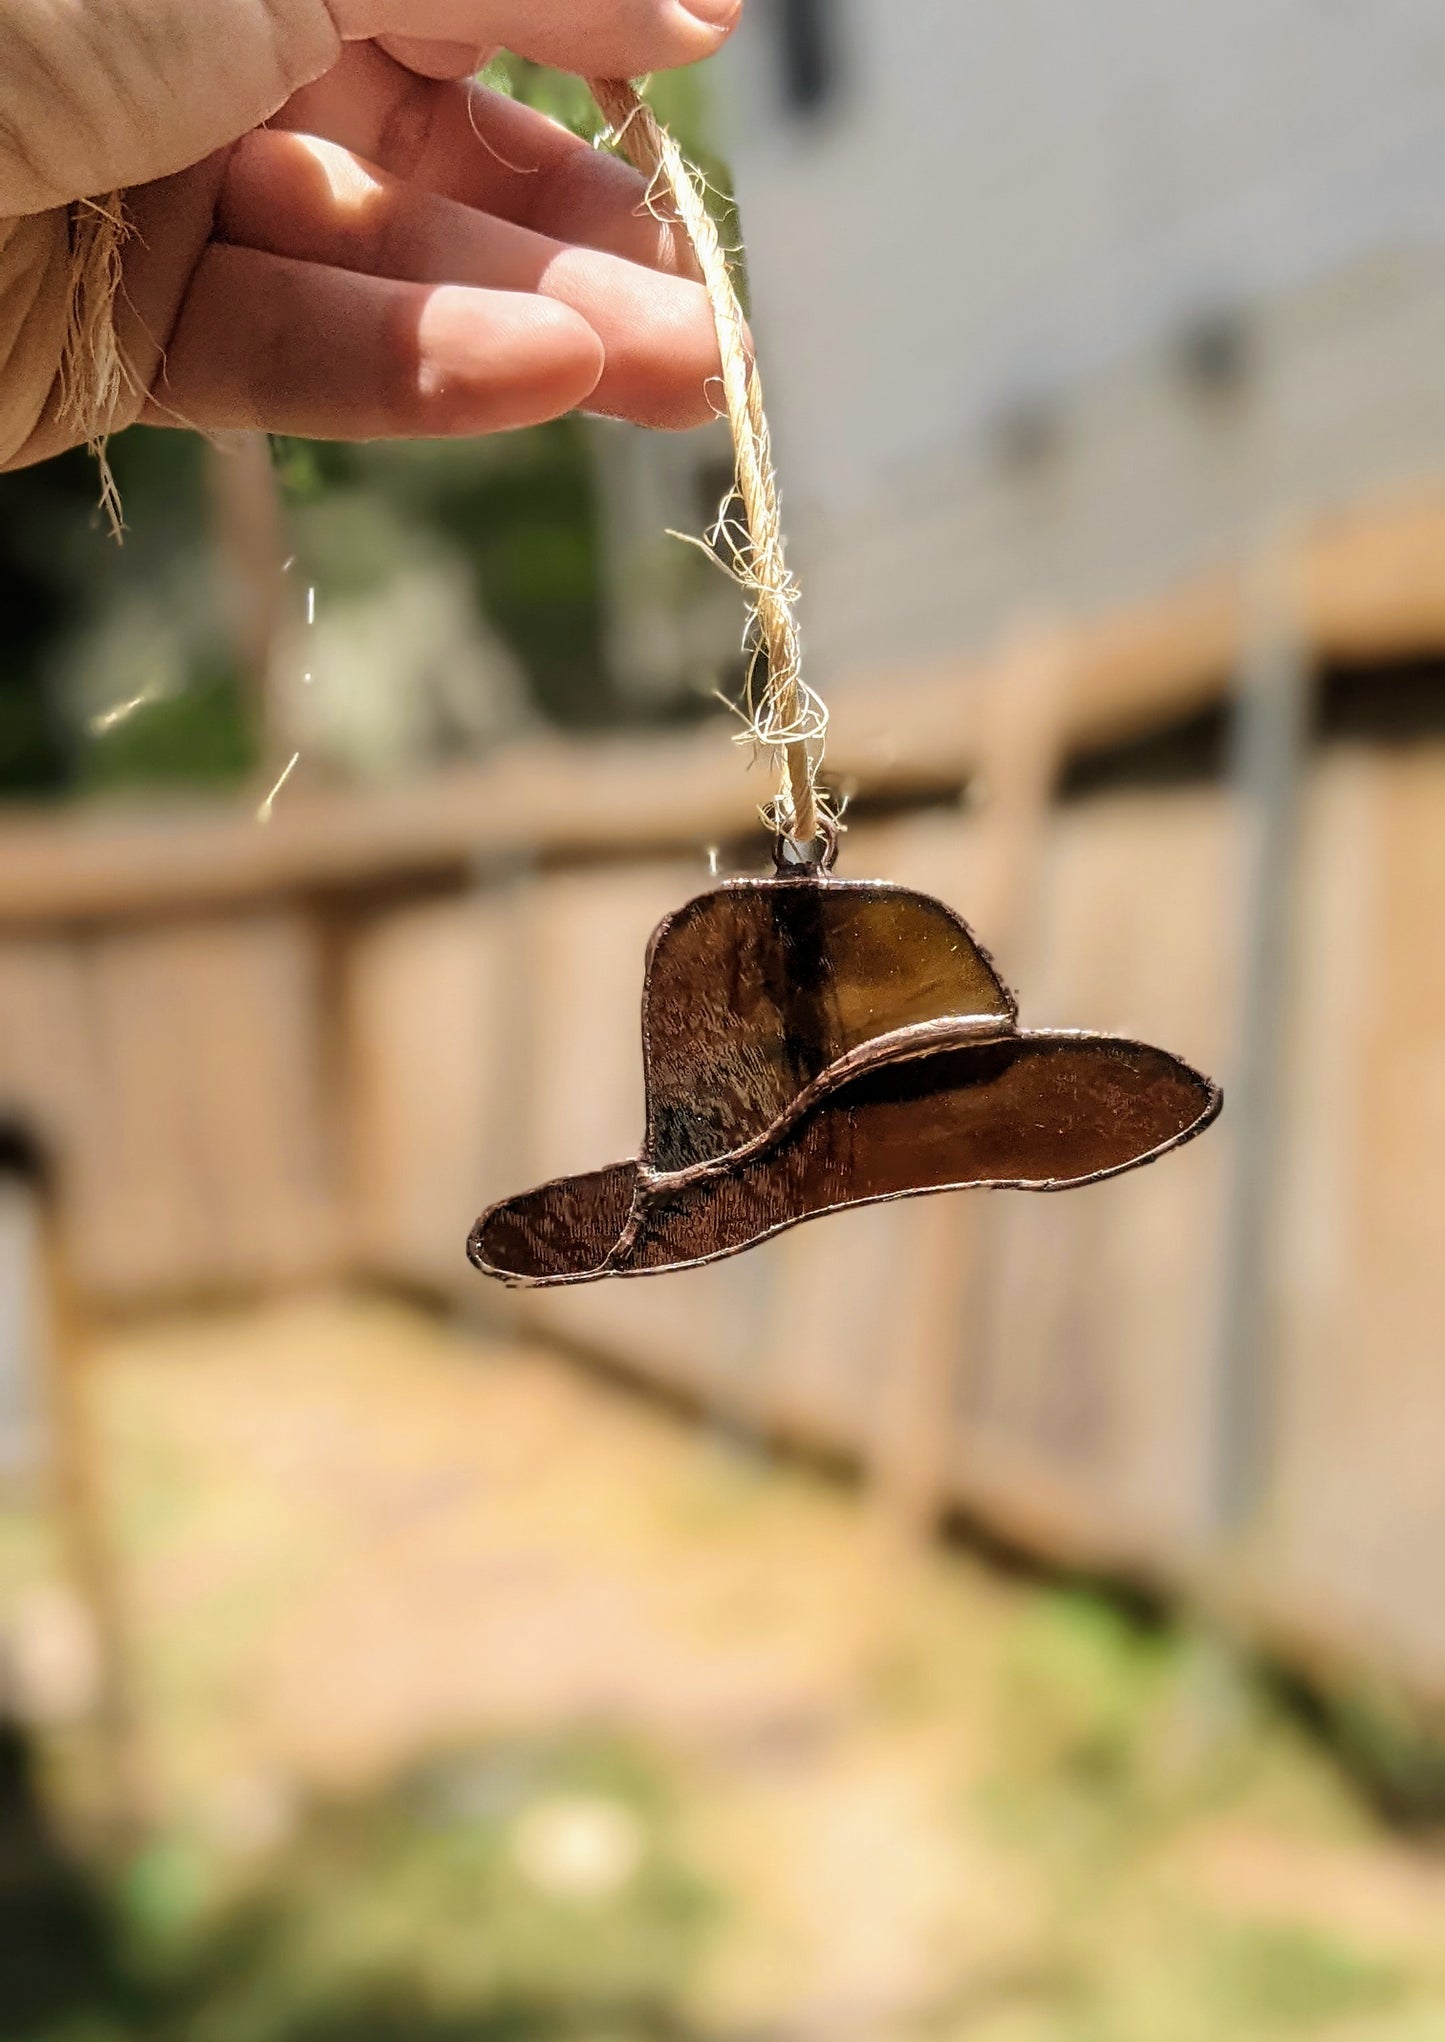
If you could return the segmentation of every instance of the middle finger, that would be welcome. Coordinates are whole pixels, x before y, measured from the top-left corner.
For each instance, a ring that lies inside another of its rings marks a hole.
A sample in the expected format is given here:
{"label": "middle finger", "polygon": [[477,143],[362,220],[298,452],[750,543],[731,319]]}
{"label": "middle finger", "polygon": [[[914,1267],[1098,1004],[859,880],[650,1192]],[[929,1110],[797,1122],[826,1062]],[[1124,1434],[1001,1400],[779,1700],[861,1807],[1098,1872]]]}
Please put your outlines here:
{"label": "middle finger", "polygon": [[595,148],[537,111],[470,81],[438,81],[420,77],[369,43],[350,44],[330,73],[295,95],[270,124],[326,138],[409,183],[548,235],[608,252],[667,273],[691,277],[695,268],[684,236],[648,211],[646,183],[627,163]]}

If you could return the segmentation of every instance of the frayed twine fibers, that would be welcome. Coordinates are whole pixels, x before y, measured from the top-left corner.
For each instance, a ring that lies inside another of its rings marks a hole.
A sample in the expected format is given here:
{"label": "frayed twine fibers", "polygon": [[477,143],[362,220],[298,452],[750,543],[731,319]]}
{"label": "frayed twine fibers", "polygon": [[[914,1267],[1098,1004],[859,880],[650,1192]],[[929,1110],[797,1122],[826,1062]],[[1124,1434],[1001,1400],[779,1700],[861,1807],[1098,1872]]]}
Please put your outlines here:
{"label": "frayed twine fibers", "polygon": [[[827,709],[801,676],[801,640],[794,611],[798,590],[786,564],[776,478],[760,378],[731,269],[700,181],[673,139],[629,82],[593,79],[589,86],[618,146],[649,181],[649,204],[670,204],[672,218],[687,232],[710,301],[721,355],[723,395],[736,455],[736,491],[744,510],[746,531],[740,531],[726,503],[710,536],[710,550],[725,555],[750,604],[748,646],[751,653],[745,711],[750,740],[780,756],[780,788],[763,813],[768,825],[799,844],[812,845],[821,833],[822,798],[816,782],[827,725]],[[755,684],[760,664],[764,673],[761,688]]]}

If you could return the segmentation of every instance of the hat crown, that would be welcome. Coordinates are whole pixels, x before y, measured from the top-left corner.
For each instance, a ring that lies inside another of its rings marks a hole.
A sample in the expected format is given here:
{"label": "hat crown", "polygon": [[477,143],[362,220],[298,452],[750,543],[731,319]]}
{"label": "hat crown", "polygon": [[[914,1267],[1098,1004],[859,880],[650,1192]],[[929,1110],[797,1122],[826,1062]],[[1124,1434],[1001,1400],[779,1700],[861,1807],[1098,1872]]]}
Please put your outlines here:
{"label": "hat crown", "polygon": [[784,878],[731,883],[689,903],[659,929],[649,957],[643,1023],[647,1095],[647,1159],[654,1170],[668,1174],[725,1157],[763,1137],[804,1091],[841,1060],[898,1031],[945,1021],[977,1024],[981,1033],[1010,1034],[1017,1020],[1014,999],[965,923],[938,900],[902,887],[862,882]]}

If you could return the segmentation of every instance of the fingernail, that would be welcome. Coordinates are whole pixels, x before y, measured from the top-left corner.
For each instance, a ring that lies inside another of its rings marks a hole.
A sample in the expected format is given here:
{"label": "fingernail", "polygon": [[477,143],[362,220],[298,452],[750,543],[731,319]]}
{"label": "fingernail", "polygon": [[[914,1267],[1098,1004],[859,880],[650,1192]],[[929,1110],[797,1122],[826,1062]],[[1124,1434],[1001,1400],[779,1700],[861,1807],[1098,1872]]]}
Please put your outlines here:
{"label": "fingernail", "polygon": [[742,0],[681,0],[685,10],[709,28],[718,29],[732,28],[741,13]]}

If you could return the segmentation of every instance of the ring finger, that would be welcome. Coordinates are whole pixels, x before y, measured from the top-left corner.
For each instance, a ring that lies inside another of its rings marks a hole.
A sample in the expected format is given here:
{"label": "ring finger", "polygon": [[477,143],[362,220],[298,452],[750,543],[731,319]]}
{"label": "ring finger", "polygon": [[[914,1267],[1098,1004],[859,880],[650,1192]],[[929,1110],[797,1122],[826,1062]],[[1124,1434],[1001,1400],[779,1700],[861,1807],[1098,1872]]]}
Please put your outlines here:
{"label": "ring finger", "polygon": [[391,177],[333,144],[302,136],[260,131],[236,147],[217,208],[216,238],[267,253],[408,283],[442,283],[540,295],[580,312],[604,345],[606,366],[587,408],[655,426],[683,427],[703,423],[714,413],[707,386],[718,373],[717,341],[702,287],[593,249],[568,245]]}

